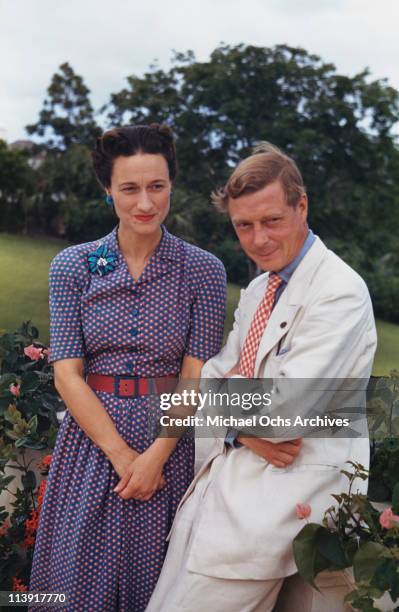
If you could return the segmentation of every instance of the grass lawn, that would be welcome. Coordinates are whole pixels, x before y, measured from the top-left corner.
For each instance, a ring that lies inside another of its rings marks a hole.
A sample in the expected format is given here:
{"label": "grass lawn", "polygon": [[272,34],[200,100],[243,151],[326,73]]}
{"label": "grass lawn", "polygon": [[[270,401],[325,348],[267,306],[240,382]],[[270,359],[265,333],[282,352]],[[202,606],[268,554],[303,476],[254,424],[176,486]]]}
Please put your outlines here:
{"label": "grass lawn", "polygon": [[391,370],[395,369],[399,370],[399,325],[397,325],[383,321],[377,321],[378,345],[373,370],[373,374],[378,375],[388,375]]}
{"label": "grass lawn", "polygon": [[49,320],[48,307],[48,271],[51,260],[59,251],[67,245],[64,241],[45,238],[33,238],[4,234],[0,234],[0,328],[13,332],[25,320],[30,319],[35,326],[39,329],[41,341],[47,344]]}
{"label": "grass lawn", "polygon": [[[48,270],[51,259],[63,248],[68,245],[65,241],[53,239],[30,238],[4,234],[0,234],[0,329],[14,330],[25,320],[30,319],[39,329],[41,342],[48,343]],[[399,369],[399,326],[378,320],[377,324],[379,344],[373,371],[374,375],[384,375],[394,368]],[[231,329],[234,311],[239,298],[240,288],[235,285],[229,285],[226,327],[226,334]]]}

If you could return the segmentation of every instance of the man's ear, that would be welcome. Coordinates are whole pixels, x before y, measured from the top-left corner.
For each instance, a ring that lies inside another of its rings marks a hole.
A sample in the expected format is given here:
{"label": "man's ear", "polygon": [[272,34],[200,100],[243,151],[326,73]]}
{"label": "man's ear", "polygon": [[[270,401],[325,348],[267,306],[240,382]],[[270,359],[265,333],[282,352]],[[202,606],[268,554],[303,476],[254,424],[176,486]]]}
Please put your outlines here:
{"label": "man's ear", "polygon": [[308,198],[306,194],[303,194],[300,198],[299,203],[298,201],[297,207],[302,216],[304,221],[306,221],[308,213]]}

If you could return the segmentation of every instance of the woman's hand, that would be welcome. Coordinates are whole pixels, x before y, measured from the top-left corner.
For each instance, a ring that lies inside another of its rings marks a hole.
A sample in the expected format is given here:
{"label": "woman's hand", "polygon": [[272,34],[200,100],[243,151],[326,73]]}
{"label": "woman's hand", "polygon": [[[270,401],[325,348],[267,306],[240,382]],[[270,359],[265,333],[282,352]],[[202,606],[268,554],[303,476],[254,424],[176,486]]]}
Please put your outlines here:
{"label": "woman's hand", "polygon": [[112,457],[111,462],[115,471],[116,471],[119,477],[122,478],[133,463],[139,456],[139,453],[131,448],[127,447],[122,451],[117,453],[116,457]]}
{"label": "woman's hand", "polygon": [[293,463],[301,448],[302,440],[301,438],[285,442],[273,443],[267,440],[251,437],[246,437],[239,435],[236,440],[241,443],[253,452],[275,466],[275,467],[284,468]]}
{"label": "woman's hand", "polygon": [[146,451],[136,457],[127,467],[118,484],[114,490],[122,499],[134,499],[142,501],[146,501],[150,499],[156,491],[165,485],[165,481],[162,472],[164,461],[154,449],[150,446]]}

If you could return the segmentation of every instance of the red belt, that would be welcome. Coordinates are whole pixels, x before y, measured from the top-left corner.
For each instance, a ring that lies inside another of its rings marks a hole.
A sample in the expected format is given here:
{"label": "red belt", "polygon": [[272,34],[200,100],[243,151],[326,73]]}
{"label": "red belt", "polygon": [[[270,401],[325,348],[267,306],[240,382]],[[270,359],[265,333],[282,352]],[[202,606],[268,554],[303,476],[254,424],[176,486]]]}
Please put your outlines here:
{"label": "red belt", "polygon": [[178,381],[178,377],[172,375],[163,377],[153,378],[144,378],[128,376],[111,376],[95,374],[89,374],[87,378],[87,383],[93,390],[102,391],[116,395],[120,397],[132,397],[144,395],[159,394],[173,391]]}

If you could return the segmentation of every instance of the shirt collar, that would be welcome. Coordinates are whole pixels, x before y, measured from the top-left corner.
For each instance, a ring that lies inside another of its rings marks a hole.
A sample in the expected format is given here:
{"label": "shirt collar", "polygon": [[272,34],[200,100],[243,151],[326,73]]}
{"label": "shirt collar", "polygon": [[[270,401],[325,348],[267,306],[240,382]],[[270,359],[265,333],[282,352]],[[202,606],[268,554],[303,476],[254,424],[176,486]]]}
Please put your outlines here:
{"label": "shirt collar", "polygon": [[286,283],[288,283],[291,277],[298,266],[302,260],[313,244],[316,238],[312,231],[309,229],[307,237],[298,255],[286,266],[277,273],[280,278]]}

